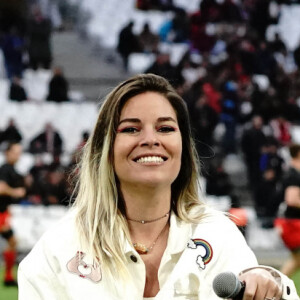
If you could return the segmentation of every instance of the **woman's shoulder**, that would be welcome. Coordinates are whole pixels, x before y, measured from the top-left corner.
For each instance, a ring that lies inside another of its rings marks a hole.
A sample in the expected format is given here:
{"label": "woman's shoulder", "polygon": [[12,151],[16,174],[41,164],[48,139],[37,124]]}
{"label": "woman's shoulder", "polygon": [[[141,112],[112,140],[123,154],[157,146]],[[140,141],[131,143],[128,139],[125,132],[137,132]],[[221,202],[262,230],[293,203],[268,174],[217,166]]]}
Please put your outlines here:
{"label": "woman's shoulder", "polygon": [[249,257],[253,257],[253,255],[247,244],[245,239],[243,235],[234,222],[231,220],[229,215],[224,212],[221,212],[212,210],[208,210],[207,212],[198,223],[193,225],[192,236],[192,240],[200,240],[213,248],[215,253],[233,253],[238,249],[246,255],[249,255]]}
{"label": "woman's shoulder", "polygon": [[[49,266],[50,264],[52,269],[58,271],[59,269],[60,262],[67,262],[78,249],[77,245],[77,241],[75,237],[75,216],[73,211],[68,211],[66,215],[44,233],[32,249],[21,262],[20,265],[21,269],[29,276],[34,276],[43,272],[49,272]],[[35,270],[32,269],[32,265],[36,265]]]}
{"label": "woman's shoulder", "polygon": [[228,234],[240,234],[238,229],[234,222],[230,219],[229,215],[225,212],[219,211],[209,207],[207,207],[203,212],[199,218],[199,221],[195,224],[193,225],[194,227],[195,232],[201,231],[201,232],[205,231],[215,233],[220,237],[224,236],[228,236]]}
{"label": "woman's shoulder", "polygon": [[76,241],[75,213],[71,208],[62,218],[52,225],[45,231],[36,244],[35,247],[45,249],[43,250],[48,250],[51,252],[59,252],[63,249],[66,249],[73,245]]}
{"label": "woman's shoulder", "polygon": [[69,209],[71,210],[67,211],[66,215],[64,216],[54,224],[50,227],[45,232],[42,237],[45,239],[49,239],[53,238],[61,240],[65,240],[66,238],[71,237],[75,234],[75,227],[76,229],[75,222],[75,212],[73,209]]}

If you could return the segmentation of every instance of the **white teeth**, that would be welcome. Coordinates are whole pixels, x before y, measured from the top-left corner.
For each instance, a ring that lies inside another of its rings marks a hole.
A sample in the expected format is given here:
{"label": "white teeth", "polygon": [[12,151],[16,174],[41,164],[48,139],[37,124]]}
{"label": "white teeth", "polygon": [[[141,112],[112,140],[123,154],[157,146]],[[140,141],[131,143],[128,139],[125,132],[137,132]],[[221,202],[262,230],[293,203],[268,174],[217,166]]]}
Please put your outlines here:
{"label": "white teeth", "polygon": [[161,157],[155,156],[150,156],[146,157],[142,157],[136,161],[139,163],[159,163],[163,162],[163,159]]}

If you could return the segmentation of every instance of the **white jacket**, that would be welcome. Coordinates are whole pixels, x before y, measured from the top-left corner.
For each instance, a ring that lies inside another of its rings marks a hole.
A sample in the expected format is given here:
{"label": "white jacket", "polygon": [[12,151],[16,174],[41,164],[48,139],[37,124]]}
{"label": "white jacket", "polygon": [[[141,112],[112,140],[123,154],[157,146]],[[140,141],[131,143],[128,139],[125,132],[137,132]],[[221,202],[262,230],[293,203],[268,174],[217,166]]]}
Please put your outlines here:
{"label": "white jacket", "polygon": [[[124,246],[124,250],[127,258],[128,268],[132,276],[131,284],[123,285],[117,282],[113,282],[102,272],[100,263],[94,261],[84,253],[84,249],[80,249],[74,228],[74,213],[70,212],[66,217],[50,230],[45,233],[29,254],[20,264],[18,272],[19,292],[19,300],[68,300],[96,299],[107,300],[121,299],[128,300],[142,300],[145,283],[145,266],[139,255],[128,241]],[[158,277],[160,285],[160,290],[154,300],[188,299],[214,300],[221,299],[216,296],[212,288],[212,281],[217,274],[224,271],[231,271],[237,274],[246,269],[257,266],[257,261],[253,253],[247,245],[242,235],[236,227],[227,217],[219,215],[202,222],[198,225],[188,224],[181,221],[172,213],[170,223],[170,229],[168,243],[159,268]],[[290,294],[285,293],[284,299],[299,300],[295,288],[294,283],[285,276],[278,272],[285,288],[288,287]]]}

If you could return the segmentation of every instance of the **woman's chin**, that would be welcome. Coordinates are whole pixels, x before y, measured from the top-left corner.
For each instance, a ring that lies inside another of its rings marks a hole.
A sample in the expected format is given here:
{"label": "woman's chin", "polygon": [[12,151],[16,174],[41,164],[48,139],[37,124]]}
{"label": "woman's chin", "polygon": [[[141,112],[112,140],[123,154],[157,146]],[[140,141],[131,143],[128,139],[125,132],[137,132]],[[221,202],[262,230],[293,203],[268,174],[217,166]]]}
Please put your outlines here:
{"label": "woman's chin", "polygon": [[152,178],[154,177],[148,178],[141,178],[141,177],[137,180],[132,182],[132,185],[136,187],[137,188],[151,188],[153,189],[165,187],[170,187],[172,182],[170,180],[166,180],[165,178],[158,177]]}

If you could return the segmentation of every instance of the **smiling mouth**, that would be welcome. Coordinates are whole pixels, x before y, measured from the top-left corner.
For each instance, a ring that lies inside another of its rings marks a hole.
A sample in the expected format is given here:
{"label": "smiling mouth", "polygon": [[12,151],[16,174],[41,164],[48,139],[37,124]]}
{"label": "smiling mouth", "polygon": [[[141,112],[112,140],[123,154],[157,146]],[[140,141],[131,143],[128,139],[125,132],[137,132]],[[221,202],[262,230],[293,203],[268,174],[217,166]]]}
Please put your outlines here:
{"label": "smiling mouth", "polygon": [[168,159],[166,157],[156,156],[144,156],[146,157],[141,157],[134,160],[135,162],[140,163],[162,163]]}

